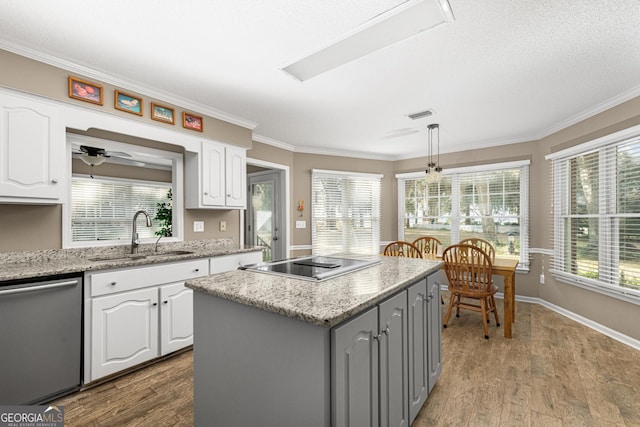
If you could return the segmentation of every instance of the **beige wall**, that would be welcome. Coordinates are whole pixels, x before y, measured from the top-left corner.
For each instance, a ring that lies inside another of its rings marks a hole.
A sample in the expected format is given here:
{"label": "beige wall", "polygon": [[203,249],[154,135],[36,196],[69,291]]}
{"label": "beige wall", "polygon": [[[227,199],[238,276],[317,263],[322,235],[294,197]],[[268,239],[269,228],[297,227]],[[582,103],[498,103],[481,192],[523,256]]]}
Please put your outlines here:
{"label": "beige wall", "polygon": [[[440,155],[441,163],[445,168],[524,159],[531,159],[530,180],[530,247],[551,248],[551,232],[550,163],[544,159],[545,155],[640,123],[640,97],[638,97],[540,140],[485,149],[477,149]],[[396,173],[423,170],[427,159],[421,158],[392,162],[356,159],[344,157],[297,153],[253,142],[253,148],[248,151],[248,157],[288,166],[291,174],[291,245],[311,245],[309,221],[311,168],[384,174],[382,201],[382,220],[381,239],[385,241],[397,238],[397,214]],[[516,290],[518,295],[538,297],[640,341],[640,330],[637,326],[640,310],[638,306],[556,281],[550,273],[545,274],[545,285],[538,284],[543,255],[532,255],[531,271],[527,274],[518,274]],[[0,205],[0,252],[57,248],[61,247],[61,206],[36,206]],[[67,95],[68,72],[0,50],[0,62],[2,66],[0,85],[21,90],[136,119],[152,122],[147,116],[140,118],[113,109],[113,87],[105,85],[105,105],[100,107],[69,99]],[[187,240],[225,236],[239,238],[239,211],[185,210],[185,236]],[[251,146],[251,131],[213,118],[205,117],[205,137],[246,147]],[[299,215],[294,206],[299,198],[305,201],[304,219],[309,223],[307,229],[296,230],[294,224]],[[205,221],[205,233],[192,233],[192,223],[195,219]],[[227,233],[218,232],[220,220],[227,221]],[[157,122],[152,123],[180,130],[179,122],[175,127]],[[543,259],[548,270],[550,260]],[[146,109],[151,100],[145,97]]]}
{"label": "beige wall", "polygon": [[[548,272],[545,276],[545,285],[539,285],[539,298],[578,314],[635,339],[640,341],[640,330],[638,326],[640,318],[640,306],[606,296],[555,280]],[[540,140],[538,144],[539,157],[640,124],[640,97],[631,100]],[[550,187],[549,180],[551,176],[550,162],[542,162],[536,170],[538,180],[532,187],[532,217],[538,216],[536,223],[532,225],[531,237],[548,242],[545,247],[551,247],[552,222],[547,219],[552,210],[551,199],[547,191]],[[542,255],[534,257],[537,269],[532,276],[538,277]],[[545,265],[549,266],[549,260],[545,258]],[[532,246],[537,243],[534,239]]]}
{"label": "beige wall", "polygon": [[[197,134],[206,138],[247,148],[251,147],[252,130],[211,117],[203,115],[203,132],[197,132],[182,128],[182,111],[202,115],[200,112],[185,109],[167,102],[129,91],[125,88],[115,86],[83,76],[70,73],[65,70],[20,56],[4,50],[0,49],[0,86],[6,87],[43,96],[103,112],[124,117],[128,119],[144,122],[176,131],[192,135]],[[102,85],[104,92],[104,101],[102,106],[74,99],[68,96],[68,76],[75,77]],[[143,116],[134,115],[114,108],[114,89],[143,97]],[[175,109],[175,125],[152,120],[149,113],[151,102],[155,102]]]}

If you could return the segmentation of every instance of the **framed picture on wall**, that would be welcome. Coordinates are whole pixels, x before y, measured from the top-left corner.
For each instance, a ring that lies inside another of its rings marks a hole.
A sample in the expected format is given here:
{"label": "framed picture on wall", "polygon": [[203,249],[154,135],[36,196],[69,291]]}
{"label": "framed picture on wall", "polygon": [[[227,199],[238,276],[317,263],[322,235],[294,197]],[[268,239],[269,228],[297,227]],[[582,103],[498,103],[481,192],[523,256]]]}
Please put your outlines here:
{"label": "framed picture on wall", "polygon": [[68,89],[69,97],[96,104],[103,105],[103,86],[82,80],[75,77],[69,76],[68,81]]}
{"label": "framed picture on wall", "polygon": [[151,105],[151,119],[171,124],[175,124],[175,113],[173,108],[168,107],[157,104],[152,102]]}
{"label": "framed picture on wall", "polygon": [[134,114],[139,115],[143,115],[143,102],[141,98],[135,96],[120,92],[117,90],[115,90],[114,95],[114,107],[119,110],[125,111]]}
{"label": "framed picture on wall", "polygon": [[183,127],[185,128],[194,130],[202,132],[203,130],[203,119],[201,116],[197,116],[190,113],[183,112]]}

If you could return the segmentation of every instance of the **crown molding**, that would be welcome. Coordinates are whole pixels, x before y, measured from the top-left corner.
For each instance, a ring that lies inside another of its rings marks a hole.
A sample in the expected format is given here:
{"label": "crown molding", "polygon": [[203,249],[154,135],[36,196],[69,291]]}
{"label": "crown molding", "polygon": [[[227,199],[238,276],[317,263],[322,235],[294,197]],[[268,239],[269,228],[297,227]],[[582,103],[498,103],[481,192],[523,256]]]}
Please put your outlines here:
{"label": "crown molding", "polygon": [[0,49],[1,49],[74,73],[132,91],[168,103],[239,126],[253,130],[258,125],[255,122],[227,113],[204,104],[192,101],[174,94],[157,89],[143,84],[139,82],[115,77],[105,72],[93,69],[41,52],[35,49],[5,40],[0,40]]}
{"label": "crown molding", "polygon": [[559,122],[544,130],[532,137],[532,139],[539,140],[569,127],[594,116],[617,106],[636,97],[640,96],[640,85],[629,90],[610,98],[599,104],[591,108]]}
{"label": "crown molding", "polygon": [[263,135],[253,133],[252,140],[258,142],[278,148],[283,149],[289,151],[295,151],[295,146]]}

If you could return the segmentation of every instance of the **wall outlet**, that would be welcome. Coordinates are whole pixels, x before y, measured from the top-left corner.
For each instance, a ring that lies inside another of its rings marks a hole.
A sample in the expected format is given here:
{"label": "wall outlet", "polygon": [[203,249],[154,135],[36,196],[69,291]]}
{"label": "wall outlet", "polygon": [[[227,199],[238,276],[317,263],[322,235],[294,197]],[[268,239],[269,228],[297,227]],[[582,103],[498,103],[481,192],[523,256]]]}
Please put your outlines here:
{"label": "wall outlet", "polygon": [[545,284],[545,278],[544,274],[540,274],[539,280],[540,284]]}
{"label": "wall outlet", "polygon": [[227,228],[227,226],[226,221],[220,221],[219,225],[219,229],[221,232],[225,232]]}
{"label": "wall outlet", "polygon": [[299,229],[305,229],[306,227],[306,220],[297,220],[296,223],[296,228]]}
{"label": "wall outlet", "polygon": [[193,224],[193,231],[196,232],[204,232],[204,221],[194,221]]}

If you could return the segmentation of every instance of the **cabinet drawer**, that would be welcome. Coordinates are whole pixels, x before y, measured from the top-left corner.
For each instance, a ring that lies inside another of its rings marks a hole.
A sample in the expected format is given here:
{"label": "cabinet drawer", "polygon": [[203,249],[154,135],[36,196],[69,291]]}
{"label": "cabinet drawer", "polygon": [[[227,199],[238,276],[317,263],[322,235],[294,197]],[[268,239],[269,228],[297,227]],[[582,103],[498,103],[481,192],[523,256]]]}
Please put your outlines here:
{"label": "cabinet drawer", "polygon": [[209,273],[209,263],[208,259],[193,260],[174,263],[159,264],[90,274],[90,285],[92,297],[143,288],[149,286],[182,281],[205,276]]}

